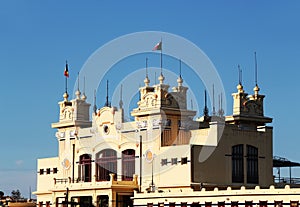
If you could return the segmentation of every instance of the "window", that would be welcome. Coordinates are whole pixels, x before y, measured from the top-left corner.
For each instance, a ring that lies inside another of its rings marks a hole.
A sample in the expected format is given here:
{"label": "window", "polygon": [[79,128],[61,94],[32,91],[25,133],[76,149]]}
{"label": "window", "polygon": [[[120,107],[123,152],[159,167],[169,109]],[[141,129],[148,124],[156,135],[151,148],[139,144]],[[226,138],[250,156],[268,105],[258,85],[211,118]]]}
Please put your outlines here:
{"label": "window", "polygon": [[172,158],[171,161],[172,166],[173,165],[177,165],[177,158]]}
{"label": "window", "polygon": [[244,181],[244,175],[243,152],[243,146],[242,144],[240,145],[236,145],[232,147],[232,182],[239,183],[243,183]]}
{"label": "window", "polygon": [[225,207],[225,202],[218,202],[218,207]]}
{"label": "window", "polygon": [[283,205],[283,201],[274,201],[274,207],[282,207]]}
{"label": "window", "polygon": [[58,170],[56,169],[58,168],[53,168],[53,174],[56,174]]}
{"label": "window", "polygon": [[46,201],[46,207],[50,207],[50,201]]}
{"label": "window", "polygon": [[164,203],[158,203],[158,207],[164,207]]}
{"label": "window", "polygon": [[200,206],[199,202],[193,202],[191,205],[191,207],[200,207],[201,205]]}
{"label": "window", "polygon": [[127,149],[122,152],[122,180],[133,180],[133,176],[135,173],[135,150],[131,149]]}
{"label": "window", "polygon": [[96,154],[96,180],[99,181],[109,181],[110,179],[110,175],[108,174],[114,173],[115,175],[115,180],[117,177],[117,154],[115,150],[111,149],[104,149]]}
{"label": "window", "polygon": [[253,206],[253,202],[251,201],[245,201],[245,207],[252,207]]}
{"label": "window", "polygon": [[247,182],[249,183],[258,184],[258,148],[255,147],[250,145],[247,145]]}
{"label": "window", "polygon": [[78,173],[79,177],[79,181],[90,182],[91,182],[91,156],[88,154],[84,154],[80,156],[80,159],[78,168],[79,172]]}
{"label": "window", "polygon": [[50,174],[50,168],[47,168],[46,170],[46,174]]}
{"label": "window", "polygon": [[108,207],[109,198],[108,195],[99,195],[101,196],[97,196],[97,207]]}
{"label": "window", "polygon": [[167,165],[167,159],[161,159],[161,164],[162,166]]}
{"label": "window", "polygon": [[298,207],[299,205],[299,201],[290,201],[290,206],[293,207]]}
{"label": "window", "polygon": [[205,207],[212,207],[212,202],[205,202]]}
{"label": "window", "polygon": [[181,202],[181,207],[187,207],[187,202]]}
{"label": "window", "polygon": [[181,162],[182,166],[183,164],[187,164],[188,160],[187,161],[187,157],[183,157],[182,159],[181,157]]}
{"label": "window", "polygon": [[175,207],[175,202],[170,202],[169,205],[169,207]]}
{"label": "window", "polygon": [[43,175],[44,173],[44,169],[40,169],[39,172],[40,175]]}
{"label": "window", "polygon": [[147,203],[147,207],[153,207],[153,203]]}
{"label": "window", "polygon": [[268,206],[267,203],[269,202],[265,201],[259,201],[259,207],[267,207]]}
{"label": "window", "polygon": [[238,202],[234,201],[231,202],[231,207],[238,207]]}

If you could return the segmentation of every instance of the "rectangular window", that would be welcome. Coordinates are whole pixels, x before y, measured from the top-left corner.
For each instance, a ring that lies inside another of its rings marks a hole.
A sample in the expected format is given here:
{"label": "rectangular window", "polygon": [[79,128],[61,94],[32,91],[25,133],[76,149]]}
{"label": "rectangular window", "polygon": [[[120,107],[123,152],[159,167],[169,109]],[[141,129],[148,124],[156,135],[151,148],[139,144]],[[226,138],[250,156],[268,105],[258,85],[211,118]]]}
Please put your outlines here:
{"label": "rectangular window", "polygon": [[175,207],[175,202],[170,202],[169,205],[169,207]]}
{"label": "rectangular window", "polygon": [[299,201],[290,201],[290,207],[298,207],[299,205]]}
{"label": "rectangular window", "polygon": [[200,202],[193,202],[191,205],[191,207],[200,207],[202,206],[198,203]]}
{"label": "rectangular window", "polygon": [[158,203],[158,207],[164,207],[164,203]]}
{"label": "rectangular window", "polygon": [[40,175],[43,175],[44,173],[44,169],[40,169],[39,172]]}
{"label": "rectangular window", "polygon": [[173,165],[177,165],[177,158],[172,158],[171,161],[172,166]]}
{"label": "rectangular window", "polygon": [[181,202],[181,207],[187,207],[187,202]]}
{"label": "rectangular window", "polygon": [[42,207],[43,206],[43,202],[41,200],[38,204],[39,207]]}
{"label": "rectangular window", "polygon": [[267,207],[267,201],[259,201],[259,207]]}
{"label": "rectangular window", "polygon": [[147,203],[147,207],[153,207],[153,203]]}
{"label": "rectangular window", "polygon": [[255,147],[250,145],[247,145],[247,183],[259,184],[258,183],[258,148]]}
{"label": "rectangular window", "polygon": [[235,183],[243,183],[244,181],[244,164],[243,159],[244,161],[243,154],[243,146],[242,144],[240,145],[236,145],[232,147],[232,182]]}
{"label": "rectangular window", "polygon": [[50,174],[50,168],[47,168],[46,170],[46,174]]}
{"label": "rectangular window", "polygon": [[46,207],[50,207],[50,201],[46,201]]}
{"label": "rectangular window", "polygon": [[161,163],[162,166],[167,165],[167,159],[163,159],[162,158]]}
{"label": "rectangular window", "polygon": [[218,207],[225,207],[225,202],[218,202]]}
{"label": "rectangular window", "polygon": [[182,166],[183,164],[187,164],[188,160],[187,161],[187,157],[183,157],[182,159],[181,157],[181,162]]}
{"label": "rectangular window", "polygon": [[212,207],[212,202],[205,202],[205,207]]}
{"label": "rectangular window", "polygon": [[251,201],[245,201],[245,207],[252,207],[253,206],[253,202]]}
{"label": "rectangular window", "polygon": [[283,205],[283,201],[274,201],[274,207],[282,207]]}
{"label": "rectangular window", "polygon": [[56,174],[58,170],[56,169],[58,168],[53,168],[53,174]]}
{"label": "rectangular window", "polygon": [[231,202],[231,207],[238,207],[238,202],[234,201]]}

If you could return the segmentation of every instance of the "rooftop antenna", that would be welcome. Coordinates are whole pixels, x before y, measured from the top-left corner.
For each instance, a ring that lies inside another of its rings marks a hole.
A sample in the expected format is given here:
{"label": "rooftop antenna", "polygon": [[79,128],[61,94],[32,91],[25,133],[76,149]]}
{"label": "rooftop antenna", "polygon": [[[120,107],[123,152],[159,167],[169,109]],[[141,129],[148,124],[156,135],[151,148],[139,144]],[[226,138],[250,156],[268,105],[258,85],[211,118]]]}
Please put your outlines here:
{"label": "rooftop antenna", "polygon": [[105,105],[106,107],[110,107],[109,98],[108,93],[108,88],[109,90],[108,86],[109,87],[108,83],[110,82],[107,80],[106,89],[106,101]]}
{"label": "rooftop antenna", "polygon": [[123,107],[122,94],[122,83],[121,85],[120,91],[120,95],[119,108],[121,109]]}
{"label": "rooftop antenna", "polygon": [[77,92],[76,90],[75,94],[78,100],[79,98],[80,100],[80,93],[81,95],[80,91],[79,87],[80,89],[79,84],[79,73],[78,71],[77,82]]}
{"label": "rooftop antenna", "polygon": [[96,88],[94,91],[94,105],[93,110],[96,115],[97,108],[96,101]]}
{"label": "rooftop antenna", "polygon": [[180,65],[179,70],[180,68],[179,74],[180,78],[182,78],[181,71],[181,58],[180,61]]}
{"label": "rooftop antenna", "polygon": [[204,93],[205,91],[205,102],[204,111],[203,109],[204,116],[208,116],[208,112],[207,103],[207,93],[205,89]]}
{"label": "rooftop antenna", "polygon": [[258,86],[257,75],[257,61],[256,52],[254,52],[255,58],[255,85]]}
{"label": "rooftop antenna", "polygon": [[212,111],[213,115],[214,117],[216,115],[215,108],[215,98],[214,87],[214,83],[213,86],[213,113]]}
{"label": "rooftop antenna", "polygon": [[148,58],[146,58],[146,76],[144,80],[145,85],[146,87],[149,86],[150,81],[148,77]]}
{"label": "rooftop antenna", "polygon": [[238,65],[238,69],[239,79],[239,85],[242,85],[242,70],[240,69],[240,65]]}

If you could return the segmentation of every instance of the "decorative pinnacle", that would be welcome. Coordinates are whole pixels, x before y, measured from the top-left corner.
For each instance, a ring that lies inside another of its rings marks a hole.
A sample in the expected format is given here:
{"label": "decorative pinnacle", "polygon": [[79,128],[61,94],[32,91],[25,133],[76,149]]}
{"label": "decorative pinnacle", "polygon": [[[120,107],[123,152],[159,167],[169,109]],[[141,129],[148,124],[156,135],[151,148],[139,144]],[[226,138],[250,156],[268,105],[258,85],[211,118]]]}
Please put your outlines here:
{"label": "decorative pinnacle", "polygon": [[164,79],[165,79],[162,73],[161,73],[159,77],[158,78],[158,79],[161,85],[162,84],[163,84]]}
{"label": "decorative pinnacle", "polygon": [[258,86],[259,85],[256,85],[253,90],[254,90],[254,95],[257,97],[259,93],[260,89]]}
{"label": "decorative pinnacle", "polygon": [[66,91],[63,95],[64,101],[68,101],[68,98],[69,96],[67,92]]}
{"label": "decorative pinnacle", "polygon": [[81,92],[78,90],[75,92],[76,98],[76,99],[80,99]]}
{"label": "decorative pinnacle", "polygon": [[149,86],[150,81],[147,75],[146,78],[144,80],[145,86]]}

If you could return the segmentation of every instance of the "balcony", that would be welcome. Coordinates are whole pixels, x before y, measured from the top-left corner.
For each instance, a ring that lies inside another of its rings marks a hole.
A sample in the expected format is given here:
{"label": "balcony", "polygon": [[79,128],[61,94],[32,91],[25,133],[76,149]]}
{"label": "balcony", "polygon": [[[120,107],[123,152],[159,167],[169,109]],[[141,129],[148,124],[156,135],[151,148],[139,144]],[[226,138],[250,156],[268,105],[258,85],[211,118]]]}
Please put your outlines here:
{"label": "balcony", "polygon": [[116,175],[112,173],[110,174],[109,175],[109,179],[106,181],[97,181],[97,177],[95,176],[94,175],[91,181],[84,181],[87,179],[78,178],[74,179],[73,181],[71,177],[65,178],[54,178],[54,189],[58,190],[62,189],[66,189],[67,187],[71,189],[83,189],[104,188],[115,188],[113,187],[123,188],[121,187],[127,188],[138,189],[139,185],[138,184],[138,176],[134,174],[132,180],[124,180],[123,181],[122,176],[116,176]]}

